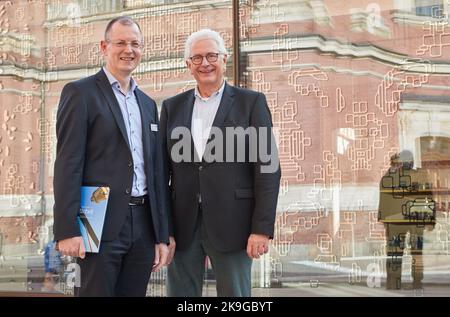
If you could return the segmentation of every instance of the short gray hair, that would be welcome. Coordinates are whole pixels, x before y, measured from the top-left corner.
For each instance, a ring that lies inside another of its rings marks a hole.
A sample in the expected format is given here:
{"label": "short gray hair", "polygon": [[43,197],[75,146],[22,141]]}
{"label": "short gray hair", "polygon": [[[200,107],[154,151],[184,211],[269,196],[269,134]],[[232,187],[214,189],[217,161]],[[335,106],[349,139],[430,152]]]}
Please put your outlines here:
{"label": "short gray hair", "polygon": [[185,45],[184,58],[185,60],[189,59],[189,58],[191,54],[191,48],[193,44],[201,40],[209,39],[213,40],[217,43],[218,47],[220,53],[227,55],[228,55],[223,38],[221,37],[219,33],[210,29],[202,29],[200,30],[195,32],[190,35],[186,40]]}

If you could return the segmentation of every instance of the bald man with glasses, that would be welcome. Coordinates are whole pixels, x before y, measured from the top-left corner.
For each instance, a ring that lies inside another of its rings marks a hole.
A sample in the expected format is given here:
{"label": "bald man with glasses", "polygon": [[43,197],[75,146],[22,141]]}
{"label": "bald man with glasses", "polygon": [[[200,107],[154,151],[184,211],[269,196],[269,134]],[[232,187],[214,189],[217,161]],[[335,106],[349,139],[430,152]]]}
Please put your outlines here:
{"label": "bald man with glasses", "polygon": [[[104,40],[100,44],[105,63],[104,67],[95,75],[67,84],[62,91],[57,116],[56,130],[57,134],[57,151],[54,176],[54,233],[60,253],[75,257],[80,267],[80,286],[75,288],[75,296],[145,296],[150,274],[165,265],[168,253],[168,222],[166,201],[161,198],[168,187],[161,175],[162,166],[161,149],[158,139],[158,116],[155,102],[140,90],[131,75],[140,62],[142,54],[142,35],[139,25],[129,17],[119,17],[110,21],[106,27]],[[86,254],[76,217],[80,207],[80,186],[105,186],[110,188],[110,192],[99,252]]]}

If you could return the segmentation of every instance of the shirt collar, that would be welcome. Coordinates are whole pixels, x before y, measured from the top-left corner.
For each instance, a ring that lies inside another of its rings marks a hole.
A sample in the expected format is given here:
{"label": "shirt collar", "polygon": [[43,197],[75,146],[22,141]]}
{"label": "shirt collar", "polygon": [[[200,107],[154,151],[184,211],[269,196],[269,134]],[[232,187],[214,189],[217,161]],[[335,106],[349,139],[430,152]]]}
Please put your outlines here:
{"label": "shirt collar", "polygon": [[225,84],[225,80],[224,80],[221,87],[209,97],[205,97],[207,98],[201,96],[198,89],[198,84],[195,88],[194,94],[196,98],[198,98],[203,101],[205,102],[212,98],[222,95],[222,94],[224,90]]}
{"label": "shirt collar", "polygon": [[[111,86],[118,86],[119,84],[118,80],[105,68],[107,67],[103,67],[103,70],[105,73]],[[130,91],[133,92],[138,87],[134,79],[131,76],[130,81]]]}

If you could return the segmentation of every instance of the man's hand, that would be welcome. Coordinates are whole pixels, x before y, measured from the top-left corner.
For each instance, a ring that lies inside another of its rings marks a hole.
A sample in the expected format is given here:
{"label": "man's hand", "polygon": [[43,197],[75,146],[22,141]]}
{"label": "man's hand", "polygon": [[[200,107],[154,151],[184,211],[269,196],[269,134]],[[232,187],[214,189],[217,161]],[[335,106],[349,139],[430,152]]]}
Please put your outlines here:
{"label": "man's hand", "polygon": [[172,262],[174,255],[176,247],[176,243],[174,237],[170,236],[169,239],[170,243],[168,247],[169,251],[168,257],[167,260],[167,265],[168,265]]}
{"label": "man's hand", "polygon": [[83,240],[81,236],[80,236],[69,238],[62,240],[57,241],[56,249],[63,255],[75,257],[79,257],[82,259],[86,258],[85,257],[85,253],[86,253]]}
{"label": "man's hand", "polygon": [[154,263],[152,268],[152,272],[156,272],[162,268],[166,264],[169,252],[169,250],[166,244],[165,243],[155,244],[155,256]]}
{"label": "man's hand", "polygon": [[258,259],[260,256],[268,252],[269,250],[269,237],[265,235],[259,234],[251,234],[248,239],[247,248],[247,253],[250,258]]}

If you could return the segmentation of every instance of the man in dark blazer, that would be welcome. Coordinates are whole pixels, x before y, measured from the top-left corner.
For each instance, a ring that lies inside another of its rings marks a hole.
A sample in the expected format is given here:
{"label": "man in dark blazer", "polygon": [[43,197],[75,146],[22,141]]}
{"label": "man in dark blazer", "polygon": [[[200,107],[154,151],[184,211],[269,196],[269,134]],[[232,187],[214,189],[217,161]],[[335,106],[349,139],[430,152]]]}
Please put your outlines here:
{"label": "man in dark blazer", "polygon": [[269,251],[269,239],[273,237],[277,200],[281,175],[276,147],[271,129],[272,125],[271,115],[264,94],[230,86],[224,80],[227,55],[223,40],[217,32],[205,28],[190,35],[186,41],[185,56],[187,66],[197,83],[198,87],[163,101],[160,123],[161,136],[168,167],[166,174],[171,186],[171,197],[167,199],[171,204],[170,247],[167,288],[168,296],[201,296],[206,256],[210,259],[216,277],[217,296],[251,296],[251,271],[252,259],[256,259]]}
{"label": "man in dark blazer", "polygon": [[[54,174],[54,236],[61,254],[77,257],[77,262],[80,266],[80,286],[75,289],[76,296],[145,296],[151,272],[158,270],[166,263],[168,252],[168,223],[165,201],[160,199],[167,187],[160,172],[164,163],[161,159],[161,149],[158,137],[158,117],[155,102],[140,90],[130,75],[140,62],[143,37],[138,24],[129,17],[118,17],[109,22],[105,32],[105,38],[101,43],[101,48],[106,64],[96,75],[67,84],[62,91],[57,116],[57,152]],[[109,186],[110,192],[99,253],[86,253],[76,219],[80,206],[80,186]]]}

